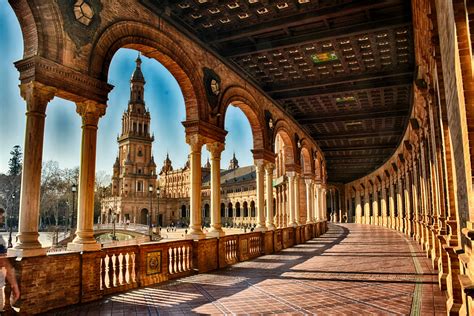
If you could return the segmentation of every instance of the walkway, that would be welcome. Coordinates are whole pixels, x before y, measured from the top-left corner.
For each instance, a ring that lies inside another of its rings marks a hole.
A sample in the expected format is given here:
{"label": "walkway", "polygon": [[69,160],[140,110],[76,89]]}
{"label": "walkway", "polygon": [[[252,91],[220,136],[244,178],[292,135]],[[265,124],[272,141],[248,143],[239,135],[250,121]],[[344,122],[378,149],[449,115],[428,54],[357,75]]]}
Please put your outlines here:
{"label": "walkway", "polygon": [[277,254],[260,257],[252,261],[239,263],[230,268],[212,273],[196,275],[155,286],[135,290],[67,310],[62,310],[56,314],[68,314],[107,315],[165,315],[170,314],[187,315],[192,313],[207,314],[229,314],[268,313],[360,315],[376,314],[381,315],[393,314],[402,315],[446,315],[444,296],[438,289],[437,276],[430,267],[430,262],[416,244],[407,240],[402,234],[385,228],[358,224],[332,224],[326,234],[305,244],[286,249]]}

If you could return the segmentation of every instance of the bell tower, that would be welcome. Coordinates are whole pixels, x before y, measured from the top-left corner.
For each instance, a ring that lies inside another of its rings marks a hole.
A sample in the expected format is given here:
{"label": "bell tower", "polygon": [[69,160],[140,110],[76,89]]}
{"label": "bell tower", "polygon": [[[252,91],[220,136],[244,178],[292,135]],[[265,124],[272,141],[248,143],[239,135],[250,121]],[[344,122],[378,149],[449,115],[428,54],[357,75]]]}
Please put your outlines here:
{"label": "bell tower", "polygon": [[130,79],[130,98],[128,104],[127,110],[123,113],[121,134],[117,139],[119,146],[119,152],[118,157],[114,166],[112,194],[115,196],[135,196],[139,197],[148,195],[148,188],[150,184],[155,188],[157,175],[156,174],[156,166],[152,152],[152,144],[154,140],[154,136],[150,134],[150,112],[145,108],[144,92],[145,80],[141,68],[141,62],[140,54],[136,60],[136,67]]}

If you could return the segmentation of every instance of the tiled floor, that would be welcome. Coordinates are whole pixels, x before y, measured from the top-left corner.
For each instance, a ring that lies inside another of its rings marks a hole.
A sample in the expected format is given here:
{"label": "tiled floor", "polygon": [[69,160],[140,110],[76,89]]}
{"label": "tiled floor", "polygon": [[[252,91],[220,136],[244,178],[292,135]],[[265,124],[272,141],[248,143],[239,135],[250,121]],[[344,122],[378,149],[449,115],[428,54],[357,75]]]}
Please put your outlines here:
{"label": "tiled floor", "polygon": [[274,314],[367,315],[441,315],[446,314],[444,296],[438,289],[437,276],[430,267],[430,262],[416,244],[407,240],[402,234],[381,227],[353,224],[332,225],[326,234],[305,244],[286,249],[280,253],[261,257],[252,261],[239,263],[230,268],[210,273],[192,276],[164,284],[135,290],[125,293],[108,297],[100,301],[56,312],[55,315],[141,315],[237,314]]}

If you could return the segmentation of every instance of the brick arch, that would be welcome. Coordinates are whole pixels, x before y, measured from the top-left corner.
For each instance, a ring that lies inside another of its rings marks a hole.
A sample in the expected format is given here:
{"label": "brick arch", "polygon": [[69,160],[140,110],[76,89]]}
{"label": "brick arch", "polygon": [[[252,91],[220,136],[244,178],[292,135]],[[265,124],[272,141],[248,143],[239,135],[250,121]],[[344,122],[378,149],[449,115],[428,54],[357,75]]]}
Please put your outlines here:
{"label": "brick arch", "polygon": [[269,144],[265,144],[265,122],[263,113],[258,106],[257,102],[249,92],[243,88],[238,86],[232,86],[225,90],[220,101],[219,110],[220,117],[218,123],[220,127],[224,128],[225,118],[228,106],[231,104],[241,109],[247,118],[250,124],[252,132],[254,149],[261,149],[270,148]]}
{"label": "brick arch", "polygon": [[307,175],[311,175],[313,174],[313,170],[311,160],[310,150],[308,148],[306,143],[305,145],[305,141],[301,142],[303,143],[301,151],[301,163],[303,174]]}
{"label": "brick arch", "polygon": [[321,160],[319,156],[320,155],[317,155],[314,166],[315,174],[317,180],[322,180],[322,169]]}
{"label": "brick arch", "polygon": [[43,4],[42,10],[47,11],[49,16],[54,17],[53,19],[48,20],[47,31],[43,29],[46,25],[43,28],[43,23],[40,16],[35,16],[28,3],[26,0],[9,1],[9,3],[16,15],[23,35],[23,59],[38,55],[60,63],[63,41],[62,26],[63,24],[62,17],[54,3]]}
{"label": "brick arch", "polygon": [[[280,120],[276,123],[274,136],[275,138],[279,135],[283,141],[283,142],[285,146],[288,146],[292,149],[285,153],[286,165],[293,164],[298,164],[300,163],[295,161],[295,148],[294,139],[289,135],[293,135],[294,134],[290,132],[290,129],[287,124],[282,120]],[[275,141],[272,142],[275,143]]]}
{"label": "brick arch", "polygon": [[91,50],[89,74],[93,77],[103,80],[107,80],[109,66],[115,53],[121,48],[131,48],[140,51],[145,55],[155,59],[163,65],[174,77],[177,81],[180,87],[184,97],[186,109],[186,120],[190,121],[205,117],[207,112],[205,93],[203,89],[201,72],[195,70],[200,69],[185,52],[169,35],[152,26],[136,21],[122,21],[109,26],[99,37],[93,45],[93,49]]}

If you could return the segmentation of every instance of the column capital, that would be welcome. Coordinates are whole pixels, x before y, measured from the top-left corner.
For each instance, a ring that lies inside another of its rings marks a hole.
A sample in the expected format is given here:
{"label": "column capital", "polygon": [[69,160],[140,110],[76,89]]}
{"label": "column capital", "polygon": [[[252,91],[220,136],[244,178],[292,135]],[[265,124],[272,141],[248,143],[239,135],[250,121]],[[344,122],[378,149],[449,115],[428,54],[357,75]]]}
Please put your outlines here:
{"label": "column capital", "polygon": [[207,150],[209,151],[211,155],[211,159],[214,158],[220,158],[220,155],[225,148],[225,143],[217,142],[213,142],[211,143],[207,143],[206,146]]}
{"label": "column capital", "polygon": [[193,134],[189,135],[186,135],[186,143],[191,147],[191,151],[194,152],[198,151],[200,152],[202,147],[205,142],[205,138],[199,134]]}
{"label": "column capital", "polygon": [[264,170],[264,169],[266,162],[262,159],[254,159],[254,164],[256,168],[260,170]]}
{"label": "column capital", "polygon": [[27,112],[34,112],[45,113],[47,104],[55,97],[56,89],[52,87],[47,86],[35,81],[34,81],[18,85],[20,86],[20,93],[22,97],[27,103]]}
{"label": "column capital", "polygon": [[290,180],[290,178],[293,179],[295,177],[296,173],[295,171],[288,171],[287,170],[286,175]]}
{"label": "column capital", "polygon": [[304,178],[304,180],[307,186],[308,185],[312,185],[314,182],[315,181],[311,178]]}
{"label": "column capital", "polygon": [[76,103],[76,112],[82,117],[83,125],[90,125],[97,126],[99,118],[105,115],[107,105],[99,103],[95,101],[89,100],[84,101]]}
{"label": "column capital", "polygon": [[266,162],[264,167],[265,167],[266,172],[269,173],[273,173],[274,167],[275,169],[275,164],[271,162]]}

